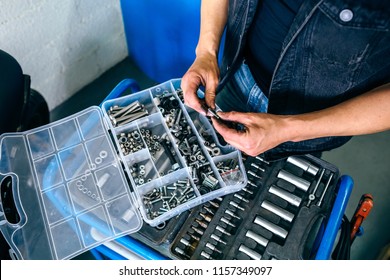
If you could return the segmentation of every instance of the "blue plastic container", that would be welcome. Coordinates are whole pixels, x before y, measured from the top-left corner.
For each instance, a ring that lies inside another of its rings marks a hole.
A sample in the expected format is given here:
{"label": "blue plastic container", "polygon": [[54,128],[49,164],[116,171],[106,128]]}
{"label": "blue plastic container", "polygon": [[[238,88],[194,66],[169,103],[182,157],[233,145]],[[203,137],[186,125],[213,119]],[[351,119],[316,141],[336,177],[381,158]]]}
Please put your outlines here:
{"label": "blue plastic container", "polygon": [[192,63],[195,58],[195,50],[198,39],[200,27],[200,0],[190,0],[186,1],[180,0],[121,0],[121,5],[126,36],[129,57],[133,59],[143,72],[152,79],[157,82],[162,82],[174,78],[179,78],[185,73]]}

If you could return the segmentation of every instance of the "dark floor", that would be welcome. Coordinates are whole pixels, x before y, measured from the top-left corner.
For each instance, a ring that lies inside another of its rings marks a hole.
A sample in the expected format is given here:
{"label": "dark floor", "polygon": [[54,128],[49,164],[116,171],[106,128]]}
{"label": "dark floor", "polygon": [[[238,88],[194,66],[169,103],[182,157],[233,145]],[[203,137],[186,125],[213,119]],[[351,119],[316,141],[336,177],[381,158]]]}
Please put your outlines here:
{"label": "dark floor", "polygon": [[[389,147],[390,139],[390,131],[373,135],[355,137],[348,143],[342,147],[330,152],[324,153],[323,159],[337,166],[340,170],[341,174],[348,174],[353,178],[355,183],[353,191],[345,212],[348,218],[351,218],[362,194],[369,193],[373,195],[374,199],[374,207],[368,218],[363,224],[364,232],[363,236],[357,238],[353,244],[351,251],[351,259],[360,260],[364,260],[377,259],[384,247],[390,243],[390,204],[388,201],[390,198],[390,151]],[[78,112],[92,105],[99,105],[101,102],[119,82],[126,78],[131,78],[136,80],[142,89],[149,88],[157,83],[146,77],[143,73],[131,60],[127,58],[81,90],[61,105],[54,109],[51,113],[51,121],[57,120]]]}

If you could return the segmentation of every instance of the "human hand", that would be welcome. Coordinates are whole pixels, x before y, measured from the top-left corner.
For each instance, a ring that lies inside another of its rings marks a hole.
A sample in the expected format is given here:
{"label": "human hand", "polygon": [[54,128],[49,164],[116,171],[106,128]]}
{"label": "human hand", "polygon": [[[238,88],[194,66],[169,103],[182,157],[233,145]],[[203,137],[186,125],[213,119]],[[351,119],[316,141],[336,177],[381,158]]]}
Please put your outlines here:
{"label": "human hand", "polygon": [[[185,104],[189,106],[195,110],[205,115],[207,114],[207,108],[215,109],[215,105],[216,89],[218,84],[219,78],[219,71],[217,59],[215,55],[207,54],[198,55],[195,61],[188,70],[183,77],[181,83],[181,87],[183,91]],[[200,99],[197,94],[197,90],[201,85],[205,86],[205,99]]]}
{"label": "human hand", "polygon": [[213,117],[212,119],[213,125],[217,132],[223,137],[226,142],[250,156],[255,156],[268,150],[286,141],[283,129],[284,121],[284,117],[272,114],[258,113],[223,112],[218,112],[219,117],[225,121],[228,121],[241,124],[246,128],[243,130],[237,130]]}

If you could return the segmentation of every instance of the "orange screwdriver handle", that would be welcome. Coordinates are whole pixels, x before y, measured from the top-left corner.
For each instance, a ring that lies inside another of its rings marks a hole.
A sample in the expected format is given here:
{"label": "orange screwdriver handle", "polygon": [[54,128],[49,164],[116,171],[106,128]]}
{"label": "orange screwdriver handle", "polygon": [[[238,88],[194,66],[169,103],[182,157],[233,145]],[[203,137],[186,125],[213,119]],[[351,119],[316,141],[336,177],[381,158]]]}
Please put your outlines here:
{"label": "orange screwdriver handle", "polygon": [[364,219],[366,219],[370,212],[373,206],[373,198],[371,194],[363,194],[356,209],[350,224],[351,224],[351,241],[353,241],[356,236],[357,232],[358,232],[360,227],[363,222]]}

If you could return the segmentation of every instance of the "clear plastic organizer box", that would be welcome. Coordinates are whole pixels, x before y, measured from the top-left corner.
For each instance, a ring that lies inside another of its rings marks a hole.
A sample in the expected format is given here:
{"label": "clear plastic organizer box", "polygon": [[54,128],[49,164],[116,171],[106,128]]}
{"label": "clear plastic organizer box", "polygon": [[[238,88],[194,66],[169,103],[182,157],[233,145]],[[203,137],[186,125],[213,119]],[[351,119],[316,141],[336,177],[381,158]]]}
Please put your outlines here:
{"label": "clear plastic organizer box", "polygon": [[69,259],[104,242],[139,230],[144,221],[152,226],[156,226],[183,212],[207,201],[242,189],[248,183],[240,152],[219,140],[208,119],[183,104],[179,78],[136,93],[106,101],[100,107],[94,106],[66,118],[26,132],[0,135],[0,167],[2,192],[12,190],[13,200],[21,220],[14,223],[8,221],[4,213],[5,201],[1,201],[0,229],[18,259]]}

